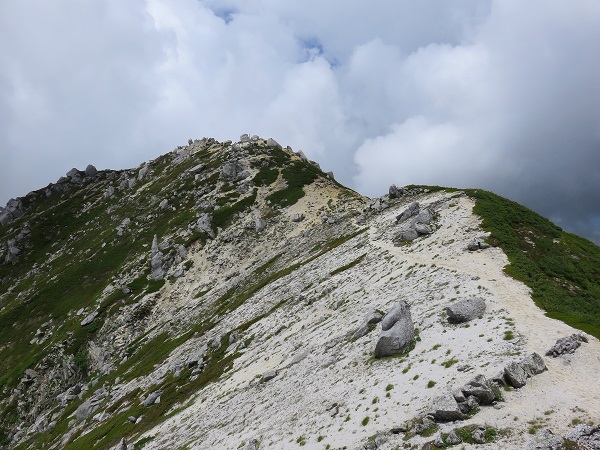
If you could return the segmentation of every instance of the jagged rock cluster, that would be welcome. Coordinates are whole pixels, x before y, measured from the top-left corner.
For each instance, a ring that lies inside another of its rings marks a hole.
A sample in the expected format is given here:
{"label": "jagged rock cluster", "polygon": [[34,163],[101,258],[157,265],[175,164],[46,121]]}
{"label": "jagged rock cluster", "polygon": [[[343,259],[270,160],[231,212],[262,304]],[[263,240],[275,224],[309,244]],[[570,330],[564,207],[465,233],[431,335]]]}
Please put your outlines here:
{"label": "jagged rock cluster", "polygon": [[580,450],[595,450],[600,449],[600,425],[593,426],[591,425],[578,425],[563,436],[554,434],[551,430],[545,429],[539,430],[534,437],[530,439],[521,450],[569,450],[573,449]]}
{"label": "jagged rock cluster", "polygon": [[559,339],[553,347],[547,351],[546,355],[551,356],[555,358],[562,355],[567,354],[572,354],[580,347],[582,342],[587,344],[588,340],[584,335],[580,334],[572,334],[572,335]]}
{"label": "jagged rock cluster", "polygon": [[[536,352],[519,361],[511,363],[505,367],[501,373],[489,379],[480,373],[460,388],[452,389],[435,399],[431,408],[431,420],[442,422],[463,420],[478,410],[480,406],[491,405],[503,400],[500,390],[502,386],[510,386],[514,388],[519,388],[525,386],[527,378],[537,375],[547,370],[543,359]],[[474,435],[473,439],[478,442]],[[484,440],[478,443],[485,443]]]}
{"label": "jagged rock cluster", "polygon": [[403,212],[396,217],[396,223],[401,226],[401,231],[399,235],[400,240],[405,241],[412,241],[419,237],[419,236],[431,234],[432,230],[430,224],[433,217],[432,213],[429,208],[421,209],[418,202],[413,202]]}

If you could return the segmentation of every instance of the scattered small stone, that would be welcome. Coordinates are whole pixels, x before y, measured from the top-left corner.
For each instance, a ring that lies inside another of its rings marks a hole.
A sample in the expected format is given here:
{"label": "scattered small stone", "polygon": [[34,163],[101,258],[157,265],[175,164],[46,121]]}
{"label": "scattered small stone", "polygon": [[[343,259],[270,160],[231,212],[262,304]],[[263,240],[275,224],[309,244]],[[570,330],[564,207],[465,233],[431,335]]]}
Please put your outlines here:
{"label": "scattered small stone", "polygon": [[405,433],[409,431],[412,427],[412,423],[408,421],[407,421],[395,426],[390,429],[390,432],[393,434]]}
{"label": "scattered small stone", "polygon": [[276,370],[272,369],[262,374],[260,382],[265,383],[271,380],[277,376],[278,374],[278,372]]}
{"label": "scattered small stone", "polygon": [[294,213],[291,218],[291,221],[294,222],[300,222],[304,220],[305,218],[304,214],[300,213]]}
{"label": "scattered small stone", "polygon": [[444,448],[444,442],[442,438],[442,434],[440,433],[439,432],[436,438],[433,443],[435,447],[440,448]]}
{"label": "scattered small stone", "polygon": [[485,429],[483,428],[478,428],[474,430],[473,430],[471,434],[473,441],[479,444],[485,444],[486,442],[485,433]]}
{"label": "scattered small stone", "polygon": [[456,445],[462,442],[462,441],[454,429],[449,432],[449,433],[446,438],[446,442],[451,445]]}

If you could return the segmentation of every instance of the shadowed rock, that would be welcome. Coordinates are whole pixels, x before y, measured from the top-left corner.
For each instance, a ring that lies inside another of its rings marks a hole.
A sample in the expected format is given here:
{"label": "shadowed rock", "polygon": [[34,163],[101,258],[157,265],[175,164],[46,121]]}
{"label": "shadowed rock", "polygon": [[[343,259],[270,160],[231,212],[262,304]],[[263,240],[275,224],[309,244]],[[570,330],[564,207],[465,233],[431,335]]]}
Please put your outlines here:
{"label": "shadowed rock", "polygon": [[143,403],[144,407],[149,407],[160,401],[160,397],[162,393],[162,391],[154,391],[147,396]]}
{"label": "shadowed rock", "polygon": [[462,413],[457,402],[452,394],[449,392],[434,399],[431,412],[436,421],[452,421],[465,419],[467,416]]}
{"label": "shadowed rock", "polygon": [[564,354],[570,354],[574,353],[576,349],[580,347],[581,343],[583,342],[587,343],[588,341],[586,337],[580,334],[571,334],[573,335],[559,339],[551,349],[546,352],[547,356],[557,357]]}
{"label": "shadowed rock", "polygon": [[481,249],[486,249],[490,247],[490,246],[486,241],[485,243],[485,238],[479,237],[473,240],[469,243],[467,247],[469,251],[475,251]]}
{"label": "shadowed rock", "polygon": [[396,223],[399,224],[414,216],[418,214],[420,209],[418,204],[419,203],[415,202],[409,205],[401,214],[396,217]]}
{"label": "shadowed rock", "polygon": [[273,369],[264,373],[261,378],[261,382],[264,383],[269,381],[276,377],[278,374],[279,373],[275,370]]}
{"label": "shadowed rock", "polygon": [[375,348],[375,356],[379,357],[405,353],[408,351],[414,342],[414,325],[411,317],[409,305],[404,301],[400,301],[386,314],[382,320],[382,331]]}
{"label": "shadowed rock", "polygon": [[154,280],[160,280],[164,278],[163,260],[163,256],[162,252],[160,252],[158,244],[157,236],[155,234],[154,236],[151,249],[151,278]]}
{"label": "shadowed rock", "polygon": [[536,353],[532,353],[532,354],[524,358],[520,363],[521,366],[528,376],[533,376],[541,373],[545,371],[546,367],[545,363],[540,355]]}
{"label": "shadowed rock", "polygon": [[391,199],[398,198],[406,194],[406,190],[402,188],[398,188],[396,185],[392,184],[389,188],[389,198]]}
{"label": "shadowed rock", "polygon": [[490,382],[482,375],[478,375],[472,379],[464,386],[463,385],[462,391],[466,397],[473,396],[477,399],[480,404],[490,404],[494,401],[496,397],[490,386]]}
{"label": "shadowed rock", "polygon": [[85,176],[88,177],[92,178],[92,177],[96,176],[97,172],[97,171],[96,167],[90,164],[90,165],[87,166],[85,170]]}
{"label": "shadowed rock", "polygon": [[520,388],[526,384],[527,374],[518,362],[513,362],[505,367],[504,371],[505,377],[509,385],[516,388]]}

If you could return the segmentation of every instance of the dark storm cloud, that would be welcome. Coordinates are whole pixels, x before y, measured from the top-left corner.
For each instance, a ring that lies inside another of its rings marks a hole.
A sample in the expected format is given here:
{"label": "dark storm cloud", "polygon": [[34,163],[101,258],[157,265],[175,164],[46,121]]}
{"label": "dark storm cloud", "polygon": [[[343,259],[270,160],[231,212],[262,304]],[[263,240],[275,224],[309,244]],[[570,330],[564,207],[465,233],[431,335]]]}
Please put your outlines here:
{"label": "dark storm cloud", "polygon": [[240,0],[65,1],[51,6],[40,0],[1,3],[0,11],[0,203],[51,182],[74,166],[82,168],[90,162],[100,167],[125,168],[161,154],[192,137],[210,136],[231,140],[245,132],[275,138],[319,161],[326,170],[333,170],[339,180],[369,195],[381,195],[389,184],[419,183],[488,188],[521,202],[557,221],[561,226],[599,240],[600,164],[600,65],[595,45],[600,41],[600,5],[594,0],[567,3],[560,1],[400,1],[396,2]]}

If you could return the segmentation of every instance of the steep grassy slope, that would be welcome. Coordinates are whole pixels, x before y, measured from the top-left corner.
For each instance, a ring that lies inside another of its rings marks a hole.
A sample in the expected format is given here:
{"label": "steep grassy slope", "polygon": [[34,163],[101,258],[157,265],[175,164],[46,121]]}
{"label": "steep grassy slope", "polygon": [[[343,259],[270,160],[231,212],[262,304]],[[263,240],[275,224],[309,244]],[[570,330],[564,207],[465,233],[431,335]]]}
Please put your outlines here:
{"label": "steep grassy slope", "polygon": [[[506,273],[523,282],[532,289],[532,297],[538,306],[546,310],[548,316],[561,320],[574,327],[600,338],[600,247],[588,240],[576,235],[567,233],[547,219],[517,203],[487,191],[475,189],[462,190],[477,200],[474,212],[483,219],[482,228],[491,233],[490,243],[501,247],[508,256],[510,263],[505,269]],[[427,186],[429,190],[441,190],[452,191],[456,189]]]}

